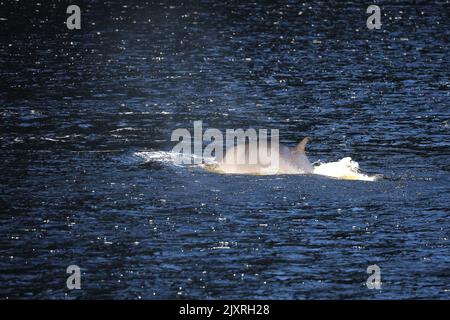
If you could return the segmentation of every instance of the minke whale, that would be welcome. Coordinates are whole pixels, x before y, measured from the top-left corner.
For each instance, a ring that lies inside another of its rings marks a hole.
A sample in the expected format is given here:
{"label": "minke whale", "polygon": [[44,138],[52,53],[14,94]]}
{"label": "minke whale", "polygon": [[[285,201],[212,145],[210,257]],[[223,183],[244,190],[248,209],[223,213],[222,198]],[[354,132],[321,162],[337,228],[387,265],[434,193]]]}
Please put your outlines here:
{"label": "minke whale", "polygon": [[273,148],[270,143],[262,144],[255,141],[239,144],[226,150],[225,154],[222,159],[218,159],[216,164],[208,166],[207,169],[218,173],[233,174],[263,175],[272,174],[312,174],[315,170],[305,154],[305,148],[310,139],[308,136],[298,143],[295,147],[291,147],[280,144]]}

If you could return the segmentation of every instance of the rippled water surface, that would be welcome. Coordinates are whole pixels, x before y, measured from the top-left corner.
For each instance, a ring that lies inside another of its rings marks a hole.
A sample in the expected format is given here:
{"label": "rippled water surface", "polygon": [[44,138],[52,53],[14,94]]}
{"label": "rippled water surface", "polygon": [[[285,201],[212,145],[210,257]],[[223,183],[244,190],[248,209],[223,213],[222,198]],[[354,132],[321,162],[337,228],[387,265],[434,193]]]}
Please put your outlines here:
{"label": "rippled water surface", "polygon": [[[227,1],[159,2],[127,1],[78,1],[82,12],[82,29],[70,31],[65,27],[67,1],[8,1],[0,3],[0,132],[0,298],[125,298],[129,299],[224,298],[316,299],[321,298],[450,298],[449,211],[450,193],[449,3],[377,1],[382,11],[382,30],[367,30],[366,4],[295,1],[271,2]],[[175,128],[193,129],[194,120],[202,120],[204,128],[256,128],[279,129],[282,142],[291,146],[305,136],[314,138],[308,150],[311,161],[336,161],[347,156],[357,161],[364,173],[384,175],[377,182],[345,181],[310,175],[251,176],[221,175],[188,166],[177,166],[161,157],[143,157],[173,148],[170,136]],[[82,268],[82,290],[70,291],[66,289],[66,267],[74,263]],[[382,290],[368,290],[366,267],[375,264],[381,268]]]}

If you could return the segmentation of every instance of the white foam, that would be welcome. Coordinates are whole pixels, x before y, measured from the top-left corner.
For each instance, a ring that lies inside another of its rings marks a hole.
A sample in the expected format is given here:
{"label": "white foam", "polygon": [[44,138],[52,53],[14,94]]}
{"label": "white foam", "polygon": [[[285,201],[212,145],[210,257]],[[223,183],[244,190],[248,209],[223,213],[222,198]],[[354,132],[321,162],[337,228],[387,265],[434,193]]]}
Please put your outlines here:
{"label": "white foam", "polygon": [[314,166],[314,174],[322,175],[339,179],[350,180],[354,180],[373,181],[377,180],[379,176],[369,176],[361,173],[359,168],[359,164],[351,159],[351,157],[346,157],[336,162],[320,163]]}

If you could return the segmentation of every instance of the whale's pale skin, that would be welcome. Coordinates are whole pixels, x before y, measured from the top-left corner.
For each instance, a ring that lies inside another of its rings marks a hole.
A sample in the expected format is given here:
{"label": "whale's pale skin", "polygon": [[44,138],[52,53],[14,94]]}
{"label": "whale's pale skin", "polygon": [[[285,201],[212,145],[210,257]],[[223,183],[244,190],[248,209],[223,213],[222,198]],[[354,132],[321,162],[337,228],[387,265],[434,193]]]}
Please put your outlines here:
{"label": "whale's pale skin", "polygon": [[311,174],[314,170],[305,153],[305,145],[309,142],[309,138],[305,138],[293,148],[279,144],[278,164],[274,167],[269,164],[262,164],[259,160],[253,164],[249,164],[249,151],[251,150],[259,152],[266,152],[268,157],[272,158],[270,146],[266,146],[264,150],[259,150],[259,145],[255,142],[244,144],[240,144],[230,148],[226,151],[225,156],[212,168],[209,169],[216,172],[232,174],[248,174],[253,175],[276,174]]}

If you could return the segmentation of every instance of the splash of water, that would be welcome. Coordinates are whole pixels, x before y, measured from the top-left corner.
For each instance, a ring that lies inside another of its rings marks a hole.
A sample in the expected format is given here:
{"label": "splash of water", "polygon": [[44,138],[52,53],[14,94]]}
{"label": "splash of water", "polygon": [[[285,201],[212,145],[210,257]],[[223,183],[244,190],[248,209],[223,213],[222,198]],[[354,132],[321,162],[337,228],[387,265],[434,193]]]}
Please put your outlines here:
{"label": "splash of water", "polygon": [[359,164],[351,159],[351,157],[346,157],[336,162],[321,163],[314,165],[314,174],[322,175],[339,179],[348,180],[376,181],[380,176],[371,176],[364,174],[360,172]]}

